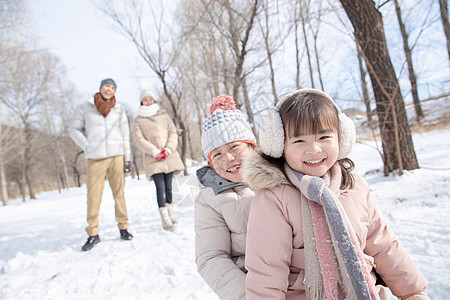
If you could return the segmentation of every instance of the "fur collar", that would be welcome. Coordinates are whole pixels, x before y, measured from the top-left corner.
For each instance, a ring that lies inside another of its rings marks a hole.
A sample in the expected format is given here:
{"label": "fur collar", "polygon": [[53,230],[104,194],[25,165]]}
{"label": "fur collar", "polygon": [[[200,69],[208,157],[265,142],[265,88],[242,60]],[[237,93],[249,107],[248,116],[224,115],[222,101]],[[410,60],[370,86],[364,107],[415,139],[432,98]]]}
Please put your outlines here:
{"label": "fur collar", "polygon": [[249,186],[255,192],[260,189],[267,188],[272,188],[282,183],[287,183],[289,182],[282,171],[277,167],[265,159],[261,155],[258,151],[252,151],[254,152],[245,159],[243,166],[242,175],[244,180]]}

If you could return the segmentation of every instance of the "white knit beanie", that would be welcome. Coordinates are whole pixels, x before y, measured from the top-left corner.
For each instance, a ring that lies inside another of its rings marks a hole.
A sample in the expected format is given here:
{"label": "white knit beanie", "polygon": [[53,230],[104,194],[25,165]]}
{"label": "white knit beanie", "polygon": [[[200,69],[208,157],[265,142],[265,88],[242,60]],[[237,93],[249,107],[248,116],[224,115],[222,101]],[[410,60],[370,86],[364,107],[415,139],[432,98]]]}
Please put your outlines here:
{"label": "white knit beanie", "polygon": [[140,96],[140,101],[142,104],[142,99],[148,96],[149,96],[155,100],[155,102],[157,102],[155,96],[154,98],[154,93],[153,95],[152,91],[148,90],[142,90]]}
{"label": "white knit beanie", "polygon": [[231,96],[225,95],[221,95],[216,98],[213,101],[209,111],[210,116],[202,122],[202,134],[201,139],[203,152],[206,158],[210,160],[209,153],[216,148],[231,142],[238,141],[245,142],[254,145],[256,144],[256,139],[249,124],[241,111],[236,109],[234,100]]}

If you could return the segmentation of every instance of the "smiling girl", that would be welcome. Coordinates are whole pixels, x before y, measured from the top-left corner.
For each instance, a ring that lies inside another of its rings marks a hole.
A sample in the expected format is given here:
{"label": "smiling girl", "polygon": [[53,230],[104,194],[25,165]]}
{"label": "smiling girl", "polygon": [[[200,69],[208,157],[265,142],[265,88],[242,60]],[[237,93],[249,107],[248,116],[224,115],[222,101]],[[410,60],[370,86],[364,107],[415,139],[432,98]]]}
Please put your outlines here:
{"label": "smiling girl", "polygon": [[341,112],[329,95],[317,90],[305,89],[296,91],[282,98],[267,119],[263,121],[260,133],[260,145],[263,153],[253,155],[245,162],[243,178],[256,193],[249,216],[246,250],[246,294],[249,299],[390,299],[387,290],[376,284],[375,276],[400,299],[429,299],[425,293],[427,282],[398,242],[397,238],[385,221],[380,210],[371,195],[368,185],[362,178],[351,172],[355,165],[348,157],[355,142],[355,128],[353,122]]}

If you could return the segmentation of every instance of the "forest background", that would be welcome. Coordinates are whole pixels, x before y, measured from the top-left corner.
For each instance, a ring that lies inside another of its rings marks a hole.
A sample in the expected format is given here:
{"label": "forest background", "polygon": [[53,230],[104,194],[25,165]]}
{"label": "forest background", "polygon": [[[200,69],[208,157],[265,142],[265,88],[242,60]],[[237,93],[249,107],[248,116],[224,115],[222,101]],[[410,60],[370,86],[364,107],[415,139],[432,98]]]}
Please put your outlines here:
{"label": "forest background", "polygon": [[[257,135],[262,116],[276,103],[279,96],[299,88],[316,88],[326,91],[351,116],[369,133],[358,138],[375,138],[380,141],[379,152],[383,159],[384,174],[418,168],[410,132],[416,130],[427,130],[427,126],[449,126],[450,112],[444,112],[438,124],[424,124],[421,103],[450,97],[450,32],[447,0],[338,1],[334,0],[215,0],[127,1],[99,0],[90,2],[106,25],[134,48],[136,64],[129,67],[138,87],[153,89],[162,105],[171,115],[179,130],[179,149],[183,159],[202,160],[200,137],[202,120],[207,117],[210,101],[218,95],[225,93],[233,96],[239,108],[245,112]],[[59,57],[39,44],[39,35],[30,31],[28,0],[0,0],[0,162],[1,200],[6,206],[8,199],[21,197],[24,201],[43,191],[79,186],[85,182],[84,156],[66,133],[73,110],[90,96],[77,90],[77,83],[68,79],[66,66]],[[133,144],[134,164],[132,175],[141,178],[142,164],[141,154]],[[125,103],[130,125],[136,114],[137,108],[135,104]],[[405,110],[406,105],[413,105],[416,116],[408,123]]]}

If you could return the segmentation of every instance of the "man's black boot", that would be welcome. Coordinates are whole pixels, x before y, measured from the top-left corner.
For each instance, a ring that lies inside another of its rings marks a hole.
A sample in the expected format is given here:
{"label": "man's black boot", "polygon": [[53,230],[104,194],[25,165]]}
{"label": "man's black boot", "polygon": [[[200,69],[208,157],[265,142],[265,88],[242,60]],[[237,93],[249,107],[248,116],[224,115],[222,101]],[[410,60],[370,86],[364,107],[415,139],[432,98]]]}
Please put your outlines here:
{"label": "man's black boot", "polygon": [[128,232],[127,229],[123,229],[119,231],[121,232],[120,233],[121,239],[126,240],[131,240],[133,237],[133,235]]}
{"label": "man's black boot", "polygon": [[82,251],[87,251],[91,250],[94,246],[100,242],[99,234],[94,236],[90,236],[86,242],[83,246],[82,249]]}

